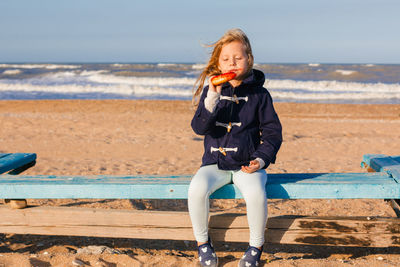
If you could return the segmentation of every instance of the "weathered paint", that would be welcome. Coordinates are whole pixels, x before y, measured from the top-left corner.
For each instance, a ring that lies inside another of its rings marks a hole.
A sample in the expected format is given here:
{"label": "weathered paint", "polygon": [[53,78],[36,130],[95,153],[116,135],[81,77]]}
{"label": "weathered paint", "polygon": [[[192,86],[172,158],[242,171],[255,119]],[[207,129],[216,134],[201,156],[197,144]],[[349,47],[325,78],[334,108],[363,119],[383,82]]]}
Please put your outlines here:
{"label": "weathered paint", "polygon": [[[59,199],[63,198],[138,199],[186,199],[191,176],[187,175],[177,176],[154,176],[150,175],[130,176],[108,176],[104,175],[96,176],[22,176],[0,175],[0,198],[52,198]],[[386,172],[379,173],[347,173],[305,174],[268,174],[267,197],[271,199],[341,199],[375,198],[379,199],[392,198],[400,198],[400,184],[396,183]],[[243,198],[236,186],[229,184],[216,191],[211,197],[224,199],[237,198]]]}
{"label": "weathered paint", "polygon": [[3,173],[13,170],[28,164],[36,160],[36,154],[34,153],[10,153],[6,154],[2,153],[1,155],[0,153],[0,174]]}
{"label": "weathered paint", "polygon": [[363,156],[363,160],[362,164],[369,167],[378,172],[387,172],[396,182],[400,183],[400,156],[389,156],[382,154],[367,154]]}
{"label": "weathered paint", "polygon": [[[189,185],[192,175],[161,176],[157,175],[117,176],[100,175],[86,176],[48,176],[42,175],[28,176],[0,175],[0,198],[18,199],[35,198],[52,198],[56,199],[69,198],[132,199],[186,199]],[[400,185],[399,181],[400,165],[400,156],[392,157],[379,154],[364,155],[363,163],[379,171],[375,173],[312,173],[268,174],[268,182],[266,188],[268,198],[273,199],[358,199],[362,198],[385,199],[400,199]],[[9,171],[35,160],[37,154],[18,153],[14,154],[0,154],[0,171]],[[216,191],[211,197],[224,199],[243,198],[236,185],[230,184]]]}

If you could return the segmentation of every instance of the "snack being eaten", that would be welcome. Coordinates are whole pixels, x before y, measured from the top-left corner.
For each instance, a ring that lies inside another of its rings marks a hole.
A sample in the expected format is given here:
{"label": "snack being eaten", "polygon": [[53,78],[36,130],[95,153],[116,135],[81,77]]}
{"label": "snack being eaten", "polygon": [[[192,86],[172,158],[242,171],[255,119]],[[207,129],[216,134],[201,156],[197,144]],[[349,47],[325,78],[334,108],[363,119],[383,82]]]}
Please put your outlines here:
{"label": "snack being eaten", "polygon": [[218,75],[212,78],[211,81],[214,86],[218,86],[219,85],[229,81],[235,78],[236,77],[236,73],[232,72],[227,72],[229,73],[223,73],[225,74]]}

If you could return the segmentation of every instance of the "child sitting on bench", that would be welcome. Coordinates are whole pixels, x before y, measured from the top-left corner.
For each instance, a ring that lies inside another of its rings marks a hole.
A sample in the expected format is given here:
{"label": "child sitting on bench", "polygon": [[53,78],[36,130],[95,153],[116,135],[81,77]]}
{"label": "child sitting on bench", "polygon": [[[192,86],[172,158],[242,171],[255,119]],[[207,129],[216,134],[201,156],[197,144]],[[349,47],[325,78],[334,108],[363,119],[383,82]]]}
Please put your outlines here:
{"label": "child sitting on bench", "polygon": [[[201,166],[191,181],[188,194],[188,205],[194,233],[198,245],[199,261],[202,266],[217,266],[218,260],[208,233],[209,197],[213,192],[225,185],[233,182],[241,192],[247,205],[247,215],[250,232],[249,246],[238,266],[258,266],[263,248],[267,214],[267,201],[265,189],[267,179],[267,175],[264,169],[271,163],[275,162],[276,155],[282,142],[282,130],[280,122],[274,109],[272,99],[268,91],[263,86],[266,78],[263,73],[253,68],[254,61],[250,43],[245,33],[238,29],[233,29],[226,32],[213,46],[213,51],[210,60],[198,79],[199,85],[193,97],[197,109],[191,123],[194,132],[200,135],[204,135],[204,153]],[[217,74],[232,72],[237,76],[230,81],[220,85],[214,86],[211,80]],[[209,84],[203,89],[205,78],[209,77]]]}

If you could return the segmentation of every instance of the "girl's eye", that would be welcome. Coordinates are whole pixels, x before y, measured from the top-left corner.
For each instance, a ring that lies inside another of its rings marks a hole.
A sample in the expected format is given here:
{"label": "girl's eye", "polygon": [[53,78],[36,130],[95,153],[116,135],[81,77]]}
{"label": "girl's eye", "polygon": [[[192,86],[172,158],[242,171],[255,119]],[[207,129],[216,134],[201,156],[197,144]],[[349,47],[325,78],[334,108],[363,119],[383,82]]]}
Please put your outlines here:
{"label": "girl's eye", "polygon": [[243,58],[241,57],[236,57],[236,60],[241,60]]}

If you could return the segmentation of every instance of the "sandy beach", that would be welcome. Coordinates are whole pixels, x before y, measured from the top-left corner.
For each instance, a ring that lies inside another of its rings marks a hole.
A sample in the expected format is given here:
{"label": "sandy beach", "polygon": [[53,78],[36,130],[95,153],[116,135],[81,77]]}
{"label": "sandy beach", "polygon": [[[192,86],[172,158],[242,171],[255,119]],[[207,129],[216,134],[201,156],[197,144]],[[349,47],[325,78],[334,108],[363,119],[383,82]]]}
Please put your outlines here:
{"label": "sandy beach", "polygon": [[[33,101],[0,101],[0,153],[29,152],[38,153],[37,165],[23,174],[58,175],[94,175],[98,174],[121,175],[150,174],[192,174],[199,168],[203,151],[202,137],[195,135],[189,126],[193,113],[190,101],[100,100],[37,100]],[[365,172],[360,166],[362,155],[367,153],[394,155],[400,155],[400,105],[307,104],[303,103],[274,103],[282,124],[284,133],[284,140],[276,162],[267,169],[268,173]],[[197,254],[194,242],[45,236],[28,236],[8,234],[0,234],[0,266],[77,266],[77,259],[87,266],[196,266]],[[266,266],[400,266],[400,248],[354,248],[266,244],[262,258]],[[394,211],[382,200],[269,200],[269,215],[360,216],[396,217]],[[28,205],[64,205],[116,209],[140,209],[187,210],[187,202],[178,200],[162,201],[99,200],[28,200]],[[216,243],[216,248],[222,266],[235,266],[247,245]],[[245,211],[242,200],[214,200],[212,204],[212,210]],[[82,251],[89,246],[105,246],[109,249],[97,254]]]}

